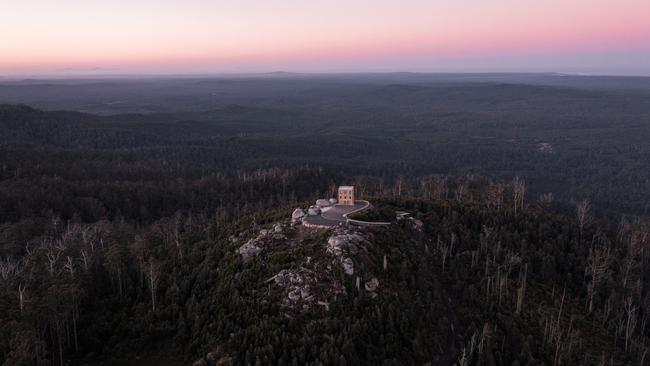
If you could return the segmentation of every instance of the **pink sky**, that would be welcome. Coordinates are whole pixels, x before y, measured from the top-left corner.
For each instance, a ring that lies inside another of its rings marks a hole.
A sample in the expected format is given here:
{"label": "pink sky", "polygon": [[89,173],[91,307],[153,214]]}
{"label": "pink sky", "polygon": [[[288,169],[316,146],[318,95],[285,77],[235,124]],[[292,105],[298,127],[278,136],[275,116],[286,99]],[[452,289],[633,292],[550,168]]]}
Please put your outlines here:
{"label": "pink sky", "polygon": [[650,73],[650,0],[466,0],[444,1],[331,0],[322,2],[302,0],[112,0],[22,0],[3,3],[0,27],[0,75],[68,73],[200,73],[286,71],[546,71],[623,73]]}

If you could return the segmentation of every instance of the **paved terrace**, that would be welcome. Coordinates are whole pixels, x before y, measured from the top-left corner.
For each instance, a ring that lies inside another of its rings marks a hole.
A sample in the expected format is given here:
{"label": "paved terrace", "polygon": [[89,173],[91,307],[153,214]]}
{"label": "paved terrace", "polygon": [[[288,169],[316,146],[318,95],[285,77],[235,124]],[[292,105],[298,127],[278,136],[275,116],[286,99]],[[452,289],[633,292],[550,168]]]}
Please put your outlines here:
{"label": "paved terrace", "polygon": [[[319,215],[311,216],[307,216],[304,220],[308,225],[323,226],[328,226],[330,227],[338,225],[340,223],[344,223],[349,221],[347,215],[367,209],[370,205],[369,201],[360,200],[356,200],[354,205],[341,205],[337,204],[331,207]],[[387,223],[367,223],[359,221],[353,221],[353,223],[362,224],[360,225],[367,224],[371,225],[374,224],[389,224]]]}

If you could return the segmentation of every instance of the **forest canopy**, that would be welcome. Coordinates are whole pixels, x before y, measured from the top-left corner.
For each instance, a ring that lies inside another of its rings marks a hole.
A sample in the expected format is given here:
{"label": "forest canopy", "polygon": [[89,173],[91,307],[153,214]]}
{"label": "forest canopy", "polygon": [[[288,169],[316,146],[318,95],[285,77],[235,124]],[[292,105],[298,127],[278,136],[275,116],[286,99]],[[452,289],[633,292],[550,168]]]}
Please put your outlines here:
{"label": "forest canopy", "polygon": [[[650,83],[646,78],[562,77],[555,75],[386,75],[294,75],[224,78],[58,81],[30,80],[0,83],[0,147],[0,364],[177,364],[298,365],[464,365],[647,364],[649,298],[645,288],[649,255],[650,159]],[[395,211],[408,211],[412,217],[381,228],[345,228],[311,231],[289,222],[292,210],[334,195],[340,184],[354,185],[358,198],[370,200],[376,207],[359,217],[389,220]],[[259,245],[251,259],[239,254],[243,245]],[[342,238],[353,240],[340,248],[331,246]]]}

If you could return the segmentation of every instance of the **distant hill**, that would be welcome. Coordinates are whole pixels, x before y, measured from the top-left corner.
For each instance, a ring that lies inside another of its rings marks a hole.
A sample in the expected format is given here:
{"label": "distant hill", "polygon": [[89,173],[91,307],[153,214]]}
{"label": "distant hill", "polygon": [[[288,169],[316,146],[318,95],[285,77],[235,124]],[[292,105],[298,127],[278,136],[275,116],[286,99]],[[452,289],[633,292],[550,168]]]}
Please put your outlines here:
{"label": "distant hill", "polygon": [[[7,146],[27,146],[31,149],[66,149],[80,161],[86,159],[87,150],[111,152],[137,160],[150,159],[161,161],[173,156],[185,167],[205,172],[217,172],[225,166],[236,167],[315,165],[326,166],[337,174],[381,177],[391,183],[400,176],[416,180],[431,174],[480,174],[491,178],[508,180],[518,175],[531,182],[531,192],[535,195],[551,192],[564,202],[588,197],[598,207],[617,213],[647,214],[650,210],[647,182],[650,177],[650,146],[646,142],[650,136],[650,100],[639,95],[631,96],[534,86],[484,83],[438,87],[395,84],[371,87],[350,99],[343,92],[339,100],[324,102],[321,91],[299,94],[309,102],[285,101],[271,107],[265,102],[253,105],[239,103],[193,112],[186,112],[100,116],[72,111],[44,111],[21,105],[0,106],[0,144]],[[539,151],[539,142],[545,143],[547,154]]]}

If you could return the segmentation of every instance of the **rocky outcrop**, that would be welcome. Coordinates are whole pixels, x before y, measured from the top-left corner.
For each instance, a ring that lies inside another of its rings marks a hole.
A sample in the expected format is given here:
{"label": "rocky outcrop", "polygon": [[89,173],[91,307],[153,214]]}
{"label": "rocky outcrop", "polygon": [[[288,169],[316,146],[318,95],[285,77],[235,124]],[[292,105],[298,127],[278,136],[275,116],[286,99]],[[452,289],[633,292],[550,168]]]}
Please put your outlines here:
{"label": "rocky outcrop", "polygon": [[242,257],[243,260],[247,261],[256,255],[262,250],[259,242],[257,239],[250,239],[250,240],[240,247],[239,246],[238,252]]}
{"label": "rocky outcrop", "polygon": [[358,251],[358,244],[362,243],[366,239],[358,233],[348,233],[337,230],[328,240],[327,253],[335,256],[339,256],[343,254],[344,249],[352,254],[356,254]]}
{"label": "rocky outcrop", "polygon": [[282,224],[281,223],[278,223],[274,224],[268,235],[269,235],[275,240],[279,240],[286,239],[286,237],[284,233],[284,228]]}
{"label": "rocky outcrop", "polygon": [[346,275],[352,276],[354,273],[354,264],[351,258],[347,257],[341,259],[341,264],[343,268]]}
{"label": "rocky outcrop", "polygon": [[[368,241],[362,229],[344,225],[338,226],[329,232],[326,243],[321,244],[321,234],[308,231],[294,237],[294,226],[277,223],[259,231],[257,237],[249,239],[237,250],[244,260],[249,260],[262,252],[270,254],[269,258],[274,258],[272,250],[291,250],[291,248],[302,243],[308,243],[308,250],[302,258],[291,257],[291,267],[282,269],[265,282],[263,291],[270,295],[272,288],[279,292],[279,304],[285,316],[292,317],[291,312],[298,311],[328,311],[331,303],[336,302],[339,297],[346,294],[346,288],[340,279],[341,271],[349,278],[355,275],[359,277],[357,287],[360,292],[365,288],[370,297],[375,297],[379,283],[377,279],[371,276],[366,277],[355,258],[361,252],[367,251]],[[305,212],[298,209],[291,218],[305,218]],[[244,242],[245,235],[239,235],[237,242]],[[360,282],[363,277],[371,279],[366,282]]]}
{"label": "rocky outcrop", "polygon": [[366,291],[373,292],[374,292],[378,289],[379,285],[379,281],[377,278],[373,277],[372,279],[366,282],[364,286]]}
{"label": "rocky outcrop", "polygon": [[206,360],[204,359],[200,359],[196,361],[191,365],[194,366],[209,366]]}
{"label": "rocky outcrop", "polygon": [[306,215],[305,211],[299,208],[296,208],[293,212],[291,218],[292,225],[303,220],[302,219],[306,216]]}
{"label": "rocky outcrop", "polygon": [[286,297],[284,304],[288,306],[295,306],[298,302],[311,303],[314,298],[311,293],[311,284],[317,282],[317,277],[314,271],[302,267],[300,268],[291,270],[289,269],[283,269],[270,279],[267,282],[273,281],[277,286],[283,288],[286,292]]}
{"label": "rocky outcrop", "polygon": [[[265,246],[274,241],[282,241],[286,239],[285,230],[285,226],[281,223],[276,223],[269,229],[261,229],[256,237],[249,240],[238,248],[238,252],[244,261],[247,261],[261,252]],[[230,242],[236,243],[237,239],[236,238]]]}
{"label": "rocky outcrop", "polygon": [[331,206],[331,204],[329,200],[325,199],[319,199],[316,201],[316,205],[322,208],[323,207],[327,207]]}
{"label": "rocky outcrop", "polygon": [[191,365],[196,366],[231,366],[235,364],[233,358],[225,354],[223,349],[220,345],[216,349],[210,352],[204,357],[196,361]]}
{"label": "rocky outcrop", "polygon": [[234,360],[232,357],[228,356],[223,356],[225,357],[221,357],[216,363],[215,366],[233,366],[234,364]]}
{"label": "rocky outcrop", "polygon": [[354,263],[350,255],[354,255],[357,254],[365,241],[365,238],[357,232],[349,231],[349,229],[343,228],[338,228],[328,239],[326,251],[329,255],[333,256],[338,259],[346,275],[350,276],[354,275]]}

